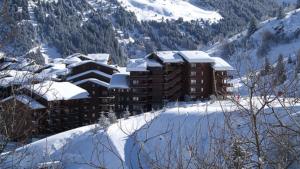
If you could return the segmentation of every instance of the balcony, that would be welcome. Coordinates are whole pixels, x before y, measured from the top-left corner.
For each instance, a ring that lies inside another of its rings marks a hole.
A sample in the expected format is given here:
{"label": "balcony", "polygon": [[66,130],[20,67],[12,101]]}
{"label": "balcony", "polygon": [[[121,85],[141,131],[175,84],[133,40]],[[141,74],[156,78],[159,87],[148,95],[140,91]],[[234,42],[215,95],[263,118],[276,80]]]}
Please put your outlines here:
{"label": "balcony", "polygon": [[181,82],[183,80],[180,78],[178,78],[172,81],[168,81],[170,82],[164,84],[164,90],[167,90],[172,87],[176,85],[182,85],[178,82]]}
{"label": "balcony", "polygon": [[173,95],[177,92],[179,91],[177,90],[180,90],[182,88],[181,85],[175,85],[177,86],[169,90],[164,92],[164,95],[167,97],[169,97]]}
{"label": "balcony", "polygon": [[217,87],[233,87],[233,84],[231,83],[221,83],[217,84]]}
{"label": "balcony", "polygon": [[233,79],[233,76],[231,75],[222,75],[217,73],[216,76],[217,79],[222,79],[226,80],[229,79]]}
{"label": "balcony", "polygon": [[165,81],[169,81],[173,79],[177,76],[182,73],[182,70],[180,69],[178,69],[168,74],[164,75],[164,77]]}
{"label": "balcony", "polygon": [[135,88],[143,88],[148,87],[149,83],[144,83],[132,84],[131,82],[132,87]]}

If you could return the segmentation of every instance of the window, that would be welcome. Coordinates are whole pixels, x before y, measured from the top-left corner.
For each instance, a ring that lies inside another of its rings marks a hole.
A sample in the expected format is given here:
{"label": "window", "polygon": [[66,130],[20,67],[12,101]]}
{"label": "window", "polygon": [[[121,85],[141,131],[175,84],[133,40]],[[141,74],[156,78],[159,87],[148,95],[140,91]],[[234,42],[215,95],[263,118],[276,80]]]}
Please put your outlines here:
{"label": "window", "polygon": [[201,88],[201,92],[205,91],[203,90],[205,89]]}
{"label": "window", "polygon": [[201,75],[204,76],[204,72],[202,71],[201,70]]}
{"label": "window", "polygon": [[202,78],[201,83],[202,84],[204,84],[204,80]]}
{"label": "window", "polygon": [[194,63],[192,63],[191,66],[192,68],[196,68],[196,64]]}
{"label": "window", "polygon": [[133,82],[133,85],[138,85],[139,84],[139,80],[133,80],[132,84]]}
{"label": "window", "polygon": [[197,81],[192,79],[191,81],[191,85],[195,85],[197,82]]}
{"label": "window", "polygon": [[137,105],[133,105],[133,109],[136,110],[141,110],[142,108],[142,106]]}
{"label": "window", "polygon": [[191,89],[191,93],[195,93],[196,92],[196,88],[192,87]]}
{"label": "window", "polygon": [[191,76],[196,76],[196,72],[194,71],[192,71],[191,74]]}
{"label": "window", "polygon": [[108,103],[108,99],[103,99],[103,101],[102,99],[103,103]]}
{"label": "window", "polygon": [[66,108],[64,109],[65,113],[69,113],[70,112],[69,109]]}
{"label": "window", "polygon": [[139,101],[139,97],[133,97],[133,101]]}

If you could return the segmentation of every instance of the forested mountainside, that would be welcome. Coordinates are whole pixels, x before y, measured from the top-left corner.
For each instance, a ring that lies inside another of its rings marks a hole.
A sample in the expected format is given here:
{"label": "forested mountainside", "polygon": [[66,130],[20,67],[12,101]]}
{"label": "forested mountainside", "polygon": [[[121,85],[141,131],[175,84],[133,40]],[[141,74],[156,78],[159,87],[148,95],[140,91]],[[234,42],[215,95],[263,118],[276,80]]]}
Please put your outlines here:
{"label": "forested mountainside", "polygon": [[[196,8],[213,11],[217,11],[223,18],[215,22],[209,20],[196,18],[196,20],[187,21],[180,17],[175,20],[164,19],[164,17],[158,20],[137,20],[139,13],[131,12],[130,8],[123,4],[125,0],[112,0],[108,1],[104,0],[32,0],[5,0],[1,2],[0,31],[1,51],[7,55],[35,57],[41,56],[48,57],[64,57],[75,52],[88,53],[97,53],[102,52],[111,53],[114,63],[124,64],[126,61],[126,57],[138,57],[154,50],[180,50],[187,49],[189,50],[200,49],[221,39],[244,29],[252,17],[261,20],[274,15],[278,5],[271,0],[253,0],[249,1],[237,0],[215,0],[211,1],[207,0],[191,0],[186,2]],[[148,0],[139,0],[140,6],[144,7],[143,3]],[[169,0],[173,3],[179,2],[178,1]],[[157,10],[151,8],[149,12]],[[169,12],[166,16],[171,15]]]}
{"label": "forested mountainside", "polygon": [[[236,68],[238,73],[242,76],[246,74],[250,74],[254,72],[260,72],[261,76],[271,75],[278,86],[283,85],[288,82],[295,81],[299,83],[298,81],[300,70],[300,8],[287,13],[279,12],[276,17],[270,19],[260,23],[254,20],[250,22],[248,29],[220,43],[216,44],[206,52],[211,53],[211,55],[224,57]],[[294,79],[298,76],[297,80]]]}

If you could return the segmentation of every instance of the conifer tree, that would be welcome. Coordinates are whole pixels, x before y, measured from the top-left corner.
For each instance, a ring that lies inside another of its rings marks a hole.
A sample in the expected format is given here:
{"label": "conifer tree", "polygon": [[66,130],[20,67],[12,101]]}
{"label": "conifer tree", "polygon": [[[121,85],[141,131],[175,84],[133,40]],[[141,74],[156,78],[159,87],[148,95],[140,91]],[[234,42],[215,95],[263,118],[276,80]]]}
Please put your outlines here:
{"label": "conifer tree", "polygon": [[274,80],[275,80],[275,85],[279,85],[283,83],[284,83],[287,78],[286,73],[284,62],[283,56],[281,53],[278,57],[278,59],[277,64],[275,68],[276,74],[276,76]]}
{"label": "conifer tree", "polygon": [[265,57],[265,63],[264,68],[265,74],[270,74],[272,71],[272,67],[268,58],[269,57]]}
{"label": "conifer tree", "polygon": [[258,27],[257,22],[255,18],[252,18],[250,21],[248,28],[247,36],[249,37],[254,33],[257,31]]}
{"label": "conifer tree", "polygon": [[129,118],[131,114],[130,115],[129,108],[127,106],[126,109],[123,115],[124,119],[128,119]]}
{"label": "conifer tree", "polygon": [[277,12],[277,19],[282,19],[286,16],[285,15],[283,7],[280,7]]}
{"label": "conifer tree", "polygon": [[296,7],[296,9],[300,8],[300,0],[297,0]]}
{"label": "conifer tree", "polygon": [[110,125],[110,120],[102,113],[98,121],[98,123],[100,127],[100,129],[102,129],[106,130]]}

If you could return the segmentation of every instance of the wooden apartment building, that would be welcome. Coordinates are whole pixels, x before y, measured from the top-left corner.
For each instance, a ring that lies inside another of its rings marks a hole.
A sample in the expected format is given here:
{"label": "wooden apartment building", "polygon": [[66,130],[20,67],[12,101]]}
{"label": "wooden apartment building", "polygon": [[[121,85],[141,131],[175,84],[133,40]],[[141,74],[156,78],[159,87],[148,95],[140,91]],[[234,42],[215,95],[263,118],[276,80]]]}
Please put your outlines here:
{"label": "wooden apartment building", "polygon": [[[163,51],[152,53],[143,58],[130,60],[126,68],[116,66],[108,64],[109,60],[107,55],[85,55],[75,54],[67,57],[64,64],[69,71],[67,75],[63,76],[60,82],[48,80],[48,81],[23,86],[15,96],[11,96],[1,101],[2,108],[8,107],[13,104],[18,106],[19,110],[27,114],[25,129],[32,128],[31,132],[35,134],[46,134],[55,133],[90,124],[95,123],[103,113],[115,112],[118,118],[122,117],[124,112],[128,110],[133,113],[140,113],[162,108],[167,102],[178,101],[204,100],[209,98],[213,95],[219,98],[226,98],[229,92],[226,89],[231,86],[228,82],[229,74],[233,69],[227,62],[220,58],[216,57],[210,57],[207,53],[199,51]],[[12,84],[0,79],[0,87]]]}
{"label": "wooden apartment building", "polygon": [[213,94],[219,98],[225,98],[228,93],[227,88],[231,85],[227,83],[228,77],[229,79],[228,72],[234,70],[229,64],[222,59],[217,57],[210,57],[207,53],[200,51],[164,51],[160,52],[155,52],[148,55],[144,58],[131,60],[126,69],[130,72],[130,84],[132,104],[130,106],[130,110],[138,112],[161,108],[166,102],[174,101],[193,100],[200,100],[209,99]]}

